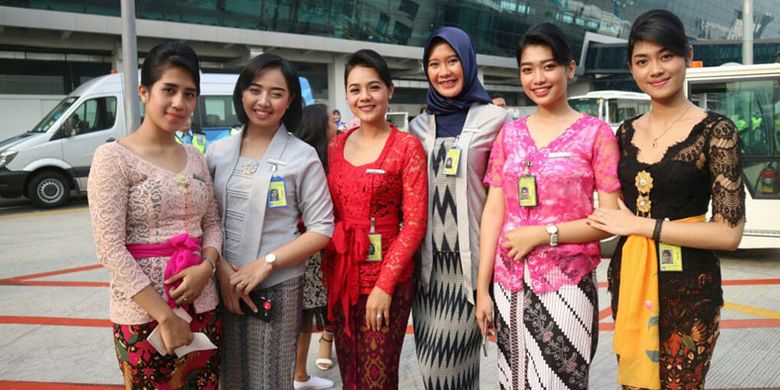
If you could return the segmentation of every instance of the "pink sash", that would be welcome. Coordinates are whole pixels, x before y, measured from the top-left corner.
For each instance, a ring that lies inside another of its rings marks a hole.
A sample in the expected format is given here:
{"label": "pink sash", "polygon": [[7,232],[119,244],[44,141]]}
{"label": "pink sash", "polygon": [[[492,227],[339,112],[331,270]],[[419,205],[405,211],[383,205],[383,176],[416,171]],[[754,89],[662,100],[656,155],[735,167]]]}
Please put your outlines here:
{"label": "pink sash", "polygon": [[[126,245],[127,249],[136,260],[144,258],[159,257],[170,257],[164,270],[164,280],[166,280],[187,268],[201,263],[200,252],[200,239],[192,236],[185,232],[171,238],[166,243],[150,244],[132,244]],[[170,290],[176,288],[182,281],[178,281],[173,284],[165,284],[164,289],[168,305],[172,308],[177,305],[170,295]]]}

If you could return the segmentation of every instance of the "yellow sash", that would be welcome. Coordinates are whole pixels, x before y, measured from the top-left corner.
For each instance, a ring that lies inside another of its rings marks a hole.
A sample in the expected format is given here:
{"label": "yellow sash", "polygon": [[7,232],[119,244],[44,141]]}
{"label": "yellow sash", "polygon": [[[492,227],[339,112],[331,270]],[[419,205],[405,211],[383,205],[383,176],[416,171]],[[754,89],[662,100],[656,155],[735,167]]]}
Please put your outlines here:
{"label": "yellow sash", "polygon": [[[659,333],[658,270],[656,246],[655,241],[645,237],[632,235],[628,237],[622,249],[622,255],[618,307],[614,330],[613,347],[619,358],[618,371],[618,383],[622,385],[651,389],[660,389],[659,346]],[[704,214],[679,220],[675,222],[705,222]]]}

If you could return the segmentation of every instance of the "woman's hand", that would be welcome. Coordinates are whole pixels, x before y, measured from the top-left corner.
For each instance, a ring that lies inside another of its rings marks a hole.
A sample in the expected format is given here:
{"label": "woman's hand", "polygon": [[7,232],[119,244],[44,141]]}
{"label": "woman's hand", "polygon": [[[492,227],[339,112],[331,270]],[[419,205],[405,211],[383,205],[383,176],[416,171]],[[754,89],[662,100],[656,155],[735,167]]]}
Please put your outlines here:
{"label": "woman's hand", "polygon": [[369,294],[366,305],[366,325],[370,330],[379,331],[383,325],[390,326],[390,308],[393,297],[378,287],[374,287],[371,293]]}
{"label": "woman's hand", "polygon": [[217,276],[223,303],[229,312],[238,315],[244,315],[242,308],[241,310],[240,300],[243,300],[255,314],[258,310],[254,303],[248,295],[238,293],[230,283],[230,279],[237,271],[223,259],[218,265]]}
{"label": "woman's hand", "polygon": [[587,223],[590,227],[604,231],[613,235],[626,236],[634,234],[641,218],[634,215],[625,205],[622,199],[618,199],[618,209],[596,209],[587,219]]}
{"label": "woman's hand", "polygon": [[265,280],[270,275],[273,266],[264,259],[258,259],[251,263],[239,268],[230,278],[230,285],[234,288],[237,293],[247,295]]}
{"label": "woman's hand", "polygon": [[515,260],[520,260],[536,247],[547,242],[549,236],[542,226],[520,226],[504,234],[504,240],[502,247],[508,250],[507,256]]}
{"label": "woman's hand", "polygon": [[193,339],[193,335],[191,331],[190,326],[187,322],[172,312],[170,313],[172,314],[158,324],[160,328],[160,335],[167,353],[170,355],[175,355],[175,349],[184,346],[189,345]]}
{"label": "woman's hand", "polygon": [[174,289],[170,291],[171,298],[179,305],[193,302],[201,294],[211,277],[212,268],[210,262],[204,261],[200,264],[188,267],[170,278],[164,281],[165,284],[171,284],[181,280],[181,284]]}
{"label": "woman's hand", "polygon": [[479,292],[477,294],[477,299],[475,311],[476,320],[483,336],[486,337],[489,329],[493,327],[493,320],[494,316],[493,311],[493,302],[488,292],[483,293]]}

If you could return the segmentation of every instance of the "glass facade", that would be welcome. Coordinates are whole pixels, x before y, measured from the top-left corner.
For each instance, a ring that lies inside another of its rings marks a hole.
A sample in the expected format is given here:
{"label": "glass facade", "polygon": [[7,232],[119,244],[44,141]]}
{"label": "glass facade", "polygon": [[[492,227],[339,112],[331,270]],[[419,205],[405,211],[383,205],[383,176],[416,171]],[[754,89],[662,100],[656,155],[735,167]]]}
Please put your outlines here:
{"label": "glass facade", "polygon": [[[479,53],[513,57],[517,42],[530,25],[543,21],[556,22],[569,36],[576,54],[580,51],[584,34],[588,31],[610,36],[626,38],[633,19],[647,9],[666,8],[681,17],[692,39],[731,40],[742,38],[741,1],[727,0],[676,1],[660,0],[458,0],[216,0],[192,0],[180,1],[136,0],[137,18],[300,34],[415,46],[422,46],[429,33],[438,26],[459,26],[473,37]],[[103,15],[120,16],[120,2],[113,0],[0,0],[0,5]],[[777,0],[754,0],[755,39],[780,38],[780,20],[775,20],[772,14]]]}

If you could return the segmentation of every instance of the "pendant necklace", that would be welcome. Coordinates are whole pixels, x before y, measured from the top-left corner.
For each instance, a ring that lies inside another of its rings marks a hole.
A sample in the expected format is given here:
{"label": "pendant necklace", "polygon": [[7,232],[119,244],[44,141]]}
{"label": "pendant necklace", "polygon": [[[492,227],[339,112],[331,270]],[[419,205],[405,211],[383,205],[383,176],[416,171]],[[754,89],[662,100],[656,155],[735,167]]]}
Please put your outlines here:
{"label": "pendant necklace", "polygon": [[[690,109],[691,105],[689,104],[687,108],[683,111],[681,115],[676,118],[676,120],[670,122],[669,124],[663,132],[652,140],[652,147],[655,148],[657,147],[657,141],[669,131],[673,125],[679,121],[687,112]],[[650,116],[648,118],[650,123],[649,124],[651,129],[652,127],[652,117]]]}

